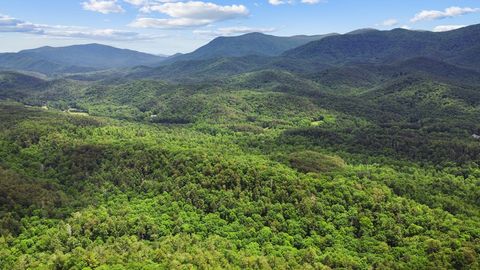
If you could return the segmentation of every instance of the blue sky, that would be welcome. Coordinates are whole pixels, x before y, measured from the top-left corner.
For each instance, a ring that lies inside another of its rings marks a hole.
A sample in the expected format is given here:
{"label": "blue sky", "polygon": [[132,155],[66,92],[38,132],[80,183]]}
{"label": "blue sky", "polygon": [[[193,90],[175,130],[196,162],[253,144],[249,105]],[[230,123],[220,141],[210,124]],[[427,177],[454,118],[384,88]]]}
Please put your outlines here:
{"label": "blue sky", "polygon": [[418,30],[443,31],[468,25],[480,23],[480,1],[476,0],[255,0],[207,0],[203,1],[173,0],[0,0],[0,52],[15,51],[42,46],[62,46],[97,42],[123,48],[128,48],[158,54],[172,54],[178,52],[189,52],[203,45],[215,37],[222,35],[237,35],[254,31],[283,36],[303,34],[345,33],[360,28],[375,28],[385,30],[400,27]]}

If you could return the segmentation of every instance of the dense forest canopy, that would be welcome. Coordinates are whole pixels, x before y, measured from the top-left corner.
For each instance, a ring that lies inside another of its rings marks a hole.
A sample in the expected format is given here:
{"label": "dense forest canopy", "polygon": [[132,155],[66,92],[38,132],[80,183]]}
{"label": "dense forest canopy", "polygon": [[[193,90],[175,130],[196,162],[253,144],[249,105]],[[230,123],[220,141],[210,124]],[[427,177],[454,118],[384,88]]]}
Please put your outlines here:
{"label": "dense forest canopy", "polygon": [[[146,66],[104,70],[66,71],[58,65],[46,72],[19,67],[0,72],[0,269],[480,269],[480,66],[472,52],[478,52],[478,25],[443,33],[394,30],[389,32],[365,31],[343,35],[297,37],[293,40],[253,34],[240,38],[243,47],[252,37],[258,45],[276,43],[275,55],[251,55],[251,49],[242,47],[243,56],[228,51],[229,38],[218,39],[193,55],[170,59],[153,67]],[[149,64],[160,60],[130,51],[116,51],[110,57],[119,57],[118,64],[131,57]],[[209,47],[219,48],[227,55],[216,58]],[[52,48],[41,48],[38,52],[52,57]],[[373,42],[383,49],[374,51],[369,48]],[[108,48],[89,45],[97,52]],[[408,50],[421,45],[424,51]]]}

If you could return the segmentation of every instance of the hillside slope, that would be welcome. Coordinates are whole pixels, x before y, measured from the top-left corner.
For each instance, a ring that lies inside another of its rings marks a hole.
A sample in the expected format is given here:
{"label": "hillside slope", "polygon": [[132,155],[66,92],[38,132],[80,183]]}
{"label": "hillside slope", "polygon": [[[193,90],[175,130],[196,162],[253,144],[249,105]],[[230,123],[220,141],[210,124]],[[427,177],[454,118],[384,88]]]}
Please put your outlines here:
{"label": "hillside slope", "polygon": [[396,29],[389,31],[369,31],[357,34],[350,34],[328,37],[318,41],[314,41],[302,46],[295,48],[284,53],[283,56],[296,59],[310,59],[313,61],[334,65],[359,62],[380,63],[390,63],[394,61],[404,60],[416,57],[426,57],[444,61],[478,70],[480,65],[478,61],[478,57],[472,57],[478,52],[480,40],[480,25],[474,25],[451,31],[438,33],[423,31],[413,31],[402,29]]}
{"label": "hillside slope", "polygon": [[34,49],[21,51],[17,53],[10,53],[0,54],[0,68],[7,69],[33,71],[46,74],[86,72],[90,71],[117,68],[132,67],[140,65],[156,65],[166,58],[124,49],[120,49],[104,45],[96,44],[88,44],[86,45],[77,45],[65,47],[45,47]]}
{"label": "hillside slope", "polygon": [[181,55],[169,59],[170,62],[194,60],[206,60],[214,58],[233,57],[238,57],[254,55],[261,56],[276,56],[288,50],[308,43],[312,41],[321,39],[335,34],[308,36],[301,36],[283,37],[268,35],[260,33],[251,33],[233,37],[219,37],[215,39],[191,53]]}

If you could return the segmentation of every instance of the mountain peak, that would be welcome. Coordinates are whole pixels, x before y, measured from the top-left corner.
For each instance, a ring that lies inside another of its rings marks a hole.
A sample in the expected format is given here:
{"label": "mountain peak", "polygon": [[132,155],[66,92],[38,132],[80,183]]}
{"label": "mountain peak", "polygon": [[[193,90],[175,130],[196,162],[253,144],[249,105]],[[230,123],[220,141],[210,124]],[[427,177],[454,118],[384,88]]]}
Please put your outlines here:
{"label": "mountain peak", "polygon": [[378,29],[370,28],[361,28],[363,29],[359,29],[346,33],[346,35],[363,34],[372,32],[376,32],[380,31]]}
{"label": "mountain peak", "polygon": [[91,71],[97,70],[130,67],[140,65],[151,66],[159,64],[165,57],[158,56],[125,49],[121,49],[97,43],[74,45],[62,47],[55,47],[47,46],[34,49],[26,50],[11,54],[0,54],[0,67],[27,70],[48,74]]}
{"label": "mountain peak", "polygon": [[305,35],[288,37],[276,36],[266,34],[259,32],[253,32],[242,35],[229,37],[227,36],[218,37],[191,53],[186,54],[171,58],[171,61],[203,60],[226,57],[240,57],[253,55],[262,56],[277,56],[288,50],[305,44],[312,41],[320,39],[328,35],[323,35],[309,36]]}
{"label": "mountain peak", "polygon": [[251,33],[247,33],[240,36],[272,36],[261,32],[249,32]]}

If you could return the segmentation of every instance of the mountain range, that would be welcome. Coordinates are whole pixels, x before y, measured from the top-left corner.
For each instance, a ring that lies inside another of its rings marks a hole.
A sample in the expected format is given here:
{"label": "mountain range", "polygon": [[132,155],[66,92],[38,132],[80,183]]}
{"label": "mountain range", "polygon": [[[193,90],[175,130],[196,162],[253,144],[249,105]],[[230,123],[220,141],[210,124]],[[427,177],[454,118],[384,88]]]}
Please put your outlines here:
{"label": "mountain range", "polygon": [[99,44],[88,44],[86,45],[77,45],[65,47],[43,47],[35,49],[21,51],[17,53],[4,53],[0,54],[0,67],[6,69],[32,71],[48,75],[59,74],[88,72],[108,69],[121,68],[143,65],[157,65],[167,57],[158,56],[125,49],[121,49]]}
{"label": "mountain range", "polygon": [[362,29],[342,35],[334,34],[306,36],[279,37],[258,33],[252,33],[234,37],[218,37],[193,52],[186,54],[179,54],[169,57],[158,56],[96,44],[79,45],[59,48],[45,47],[13,53],[0,53],[0,69],[31,71],[47,75],[79,73],[115,69],[132,68],[130,78],[148,77],[162,79],[189,79],[225,76],[262,69],[278,69],[301,73],[317,72],[331,67],[355,64],[391,64],[413,58],[431,59],[468,69],[479,70],[480,60],[480,25],[474,25],[456,30],[438,33],[425,31],[414,31],[402,29],[396,29],[389,31],[380,31],[372,29]]}
{"label": "mountain range", "polygon": [[0,269],[238,269],[480,269],[480,122],[480,24],[440,33],[399,29],[388,31],[362,29],[342,35],[279,37],[255,33],[234,37],[221,37],[189,54],[163,57],[94,44],[55,48],[48,47],[0,55],[0,203]]}
{"label": "mountain range", "polygon": [[301,35],[288,37],[283,37],[275,36],[259,33],[250,33],[245,35],[230,37],[220,37],[216,38],[207,44],[190,53],[177,56],[170,59],[170,62],[194,60],[206,60],[214,58],[231,57],[238,57],[255,55],[260,56],[278,56],[286,51],[308,43],[313,41],[320,40],[326,37],[336,35],[335,33],[330,34],[309,36],[305,35]]}
{"label": "mountain range", "polygon": [[65,47],[44,47],[21,51],[17,53],[0,53],[0,68],[6,70],[19,70],[35,72],[50,76],[55,75],[91,72],[112,69],[132,68],[137,66],[152,67],[182,61],[216,59],[222,57],[240,57],[252,55],[265,56],[276,56],[288,50],[315,40],[321,39],[334,34],[311,36],[278,37],[259,33],[252,33],[236,37],[218,37],[206,45],[191,53],[185,54],[176,54],[170,57],[155,55],[98,44],[77,45]]}
{"label": "mountain range", "polygon": [[404,29],[396,29],[389,31],[369,31],[357,34],[348,34],[340,36],[333,36],[326,39],[312,42],[286,52],[282,56],[297,59],[306,59],[327,64],[335,65],[349,63],[390,63],[416,57],[426,57],[436,59],[471,68],[477,69],[480,63],[477,56],[480,51],[480,25],[475,25],[456,30],[438,33],[425,31],[412,31]]}
{"label": "mountain range", "polygon": [[[168,80],[180,80],[195,81],[228,76],[259,70],[268,69],[284,70],[298,74],[310,74],[337,67],[345,67],[362,64],[367,65],[397,65],[404,61],[403,66],[415,62],[426,67],[433,62],[442,63],[445,72],[457,68],[478,71],[480,64],[478,55],[480,40],[480,24],[448,32],[437,33],[422,31],[414,31],[402,29],[396,29],[389,31],[381,31],[369,29],[364,29],[343,35],[330,35],[291,49],[280,54],[271,56],[261,53],[244,55],[228,56],[224,54],[216,57],[210,56],[200,57],[206,53],[198,54],[197,51],[216,53],[219,45],[208,44],[192,53],[194,60],[181,56],[165,61],[162,66],[133,71],[129,76],[133,78],[152,78]],[[215,44],[225,40],[235,40],[235,38],[222,38],[211,42]],[[244,39],[258,34],[238,37]],[[443,68],[434,66],[437,70]]]}

